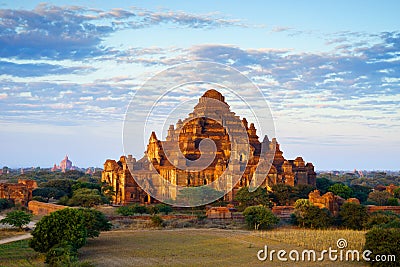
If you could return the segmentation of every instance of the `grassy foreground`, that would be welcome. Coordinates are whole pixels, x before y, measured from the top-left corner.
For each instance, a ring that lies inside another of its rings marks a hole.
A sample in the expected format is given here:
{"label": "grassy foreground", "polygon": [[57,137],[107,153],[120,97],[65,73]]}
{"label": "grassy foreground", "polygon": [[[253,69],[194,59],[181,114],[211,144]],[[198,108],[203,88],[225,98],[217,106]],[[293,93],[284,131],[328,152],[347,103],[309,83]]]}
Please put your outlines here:
{"label": "grassy foreground", "polygon": [[36,252],[28,246],[28,240],[21,240],[23,241],[18,241],[6,244],[0,245],[0,266],[8,267],[37,266],[45,266],[42,259],[37,252]]}
{"label": "grassy foreground", "polygon": [[314,230],[282,229],[265,232],[255,232],[235,230],[203,229],[175,229],[171,230],[154,230],[118,231],[102,233],[100,237],[89,241],[87,245],[80,250],[80,259],[91,262],[98,266],[223,266],[332,266],[336,265],[343,266],[368,266],[363,262],[333,262],[328,260],[316,262],[281,262],[276,259],[272,262],[268,261],[261,262],[257,258],[257,252],[266,245],[271,249],[279,250],[284,249],[288,252],[293,249],[299,250],[310,249],[317,244],[319,250],[331,248],[336,249],[336,242],[338,238],[344,238],[348,241],[350,249],[362,247],[364,232],[354,231],[322,231]]}

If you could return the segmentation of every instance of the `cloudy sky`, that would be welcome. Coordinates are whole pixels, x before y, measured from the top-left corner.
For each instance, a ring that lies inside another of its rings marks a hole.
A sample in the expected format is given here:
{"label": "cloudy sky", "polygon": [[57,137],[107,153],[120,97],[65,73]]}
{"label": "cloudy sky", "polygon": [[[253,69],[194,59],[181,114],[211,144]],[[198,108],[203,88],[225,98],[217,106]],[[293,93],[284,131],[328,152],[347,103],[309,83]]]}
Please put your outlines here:
{"label": "cloudy sky", "polygon": [[[47,3],[32,1],[11,1],[0,3],[0,130],[1,143],[0,166],[19,167],[37,166],[48,167],[58,162],[67,154],[76,166],[101,166],[106,158],[118,158],[123,152],[122,138],[123,120],[130,100],[141,85],[158,72],[181,63],[196,60],[226,64],[240,71],[261,89],[270,106],[275,124],[275,134],[287,159],[300,155],[307,161],[312,161],[318,170],[342,169],[399,170],[400,134],[400,24],[398,17],[399,1],[184,1],[78,1],[70,0]],[[191,93],[175,95],[174,101],[200,97],[202,91]],[[139,141],[133,152],[139,159],[143,154],[144,148]]]}

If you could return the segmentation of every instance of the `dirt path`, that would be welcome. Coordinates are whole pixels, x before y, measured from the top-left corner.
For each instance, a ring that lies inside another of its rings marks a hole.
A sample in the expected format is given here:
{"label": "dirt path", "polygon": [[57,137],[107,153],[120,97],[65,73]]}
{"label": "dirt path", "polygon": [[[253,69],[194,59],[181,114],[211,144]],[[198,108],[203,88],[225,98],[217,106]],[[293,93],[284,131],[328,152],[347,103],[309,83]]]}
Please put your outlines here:
{"label": "dirt path", "polygon": [[30,234],[23,234],[25,235],[20,235],[7,238],[3,239],[0,240],[0,245],[3,244],[4,244],[17,241],[31,238],[33,236]]}
{"label": "dirt path", "polygon": [[[18,235],[1,239],[0,240],[0,245],[12,242],[21,240],[28,239],[32,237],[30,233],[26,233],[28,234]],[[27,226],[27,227],[31,228],[31,229],[35,227],[36,222],[35,221],[31,221]],[[2,224],[0,224],[0,229],[3,228],[11,228],[11,226]],[[5,217],[0,215],[0,220],[4,218]]]}

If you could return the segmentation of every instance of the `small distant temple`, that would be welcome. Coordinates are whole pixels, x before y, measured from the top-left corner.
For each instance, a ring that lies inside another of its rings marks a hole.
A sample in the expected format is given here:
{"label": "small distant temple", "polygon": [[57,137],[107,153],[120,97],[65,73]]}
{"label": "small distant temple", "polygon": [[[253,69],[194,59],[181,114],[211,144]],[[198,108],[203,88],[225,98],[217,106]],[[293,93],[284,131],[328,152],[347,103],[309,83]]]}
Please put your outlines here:
{"label": "small distant temple", "polygon": [[[112,186],[115,193],[113,201],[116,204],[125,204],[137,202],[144,203],[150,203],[154,201],[134,180],[140,179],[144,181],[145,186],[156,190],[165,190],[162,185],[152,183],[151,174],[153,168],[166,180],[172,184],[185,187],[206,185],[215,182],[227,170],[229,163],[233,162],[243,173],[239,181],[233,186],[233,190],[224,196],[226,201],[232,201],[237,191],[242,187],[249,186],[260,159],[261,153],[267,153],[272,162],[269,172],[265,177],[262,185],[270,190],[272,185],[280,183],[291,185],[305,184],[316,185],[316,174],[312,163],[306,163],[300,156],[293,160],[288,160],[284,158],[279,144],[274,137],[271,141],[266,135],[260,143],[254,123],[249,124],[246,118],[241,119],[232,112],[229,105],[225,101],[225,97],[218,91],[212,89],[205,92],[188,118],[179,121],[174,125],[169,126],[168,134],[165,141],[159,140],[154,131],[151,134],[144,157],[137,160],[130,155],[120,157],[119,161],[110,159],[106,160],[102,174],[102,181]],[[199,148],[199,143],[204,139],[211,139],[216,145],[216,156],[204,170],[194,172],[177,167],[183,165],[190,167],[191,162],[199,159],[202,155]],[[250,146],[250,152],[247,159],[245,154],[231,155],[232,142],[226,129],[227,127],[234,132],[241,128],[247,132],[248,142]],[[162,192],[174,200],[177,192],[172,191],[168,192]],[[177,149],[181,151],[185,158],[179,158]],[[262,152],[260,147],[267,147],[266,151]],[[134,179],[129,170],[133,170]],[[170,150],[168,156],[166,150]]]}
{"label": "small distant temple", "polygon": [[72,170],[74,169],[71,159],[70,161],[67,154],[64,159],[61,161],[59,166],[58,167],[55,163],[51,170],[54,172],[54,171],[61,170],[63,172],[67,171],[68,170]]}

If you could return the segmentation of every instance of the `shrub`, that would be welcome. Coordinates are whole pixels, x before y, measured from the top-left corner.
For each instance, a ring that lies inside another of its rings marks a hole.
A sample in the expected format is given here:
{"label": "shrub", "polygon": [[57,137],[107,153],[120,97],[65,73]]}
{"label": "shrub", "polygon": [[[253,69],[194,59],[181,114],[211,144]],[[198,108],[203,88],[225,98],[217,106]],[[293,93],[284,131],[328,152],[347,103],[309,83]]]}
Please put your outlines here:
{"label": "shrub", "polygon": [[148,213],[148,210],[146,206],[142,205],[134,205],[134,212],[137,213],[141,214]]}
{"label": "shrub", "polygon": [[77,252],[75,248],[71,245],[67,243],[63,243],[65,244],[59,244],[51,248],[46,254],[46,258],[45,262],[49,264],[51,266],[57,267],[70,266],[74,263],[78,262]]}
{"label": "shrub", "polygon": [[166,215],[167,215],[174,210],[172,208],[170,205],[162,204],[157,204],[156,206],[159,212],[164,213]]}
{"label": "shrub", "polygon": [[274,225],[275,225],[279,222],[279,218],[276,217],[269,208],[260,205],[258,206],[251,206],[246,208],[243,213],[246,222],[249,228],[257,230],[262,229],[266,229],[270,228]]}
{"label": "shrub", "polygon": [[84,222],[83,214],[77,209],[66,208],[52,213],[44,217],[36,224],[36,228],[32,233],[33,238],[30,240],[29,244],[35,251],[43,253],[49,252],[52,248],[61,244],[67,244],[72,246],[76,250],[83,246],[86,242],[87,232]]}
{"label": "shrub", "polygon": [[159,210],[157,206],[152,205],[152,206],[147,207],[147,210],[149,214],[154,215],[160,212],[159,211]]}
{"label": "shrub", "polygon": [[95,210],[85,209],[75,209],[67,208],[52,213],[44,217],[36,224],[36,228],[32,233],[33,238],[29,242],[29,246],[38,252],[46,254],[46,262],[54,262],[55,266],[70,266],[69,263],[74,261],[78,249],[84,245],[87,237],[98,237],[101,230],[108,230],[112,227],[101,212]]}
{"label": "shrub", "polygon": [[395,255],[397,261],[400,259],[400,229],[396,229],[392,228],[390,229],[386,229],[375,227],[373,229],[366,233],[366,242],[363,250],[369,250],[373,253],[368,257],[372,260],[370,263],[374,266],[399,266],[397,262],[385,262],[373,261],[373,260],[376,255]]}
{"label": "shrub", "polygon": [[354,203],[350,203],[348,202],[344,204],[343,204],[341,208],[340,209],[339,215],[342,222],[342,226],[343,226],[350,229],[356,230],[360,230],[364,228],[366,223],[368,219],[368,215],[366,207],[362,205]]}
{"label": "shrub", "polygon": [[117,208],[116,212],[121,215],[124,216],[130,216],[135,214],[135,212],[132,206],[131,205],[129,206],[122,206]]}
{"label": "shrub", "polygon": [[153,226],[158,227],[162,227],[163,221],[163,219],[159,216],[155,215],[151,217],[151,219]]}
{"label": "shrub", "polygon": [[131,216],[136,214],[139,213],[139,214],[148,213],[149,211],[147,207],[143,205],[139,205],[135,204],[134,205],[122,206],[118,208],[116,212],[121,215],[126,216]]}

